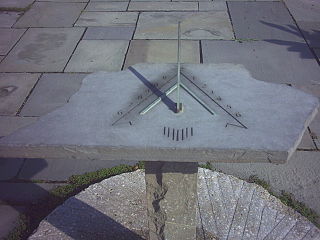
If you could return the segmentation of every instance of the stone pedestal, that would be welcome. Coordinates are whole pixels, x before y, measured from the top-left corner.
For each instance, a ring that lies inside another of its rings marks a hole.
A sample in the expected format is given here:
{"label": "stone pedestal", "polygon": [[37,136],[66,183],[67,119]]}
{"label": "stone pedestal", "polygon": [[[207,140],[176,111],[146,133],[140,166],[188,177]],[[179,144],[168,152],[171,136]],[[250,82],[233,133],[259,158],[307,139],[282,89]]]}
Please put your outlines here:
{"label": "stone pedestal", "polygon": [[192,240],[196,239],[196,216],[197,194],[197,171],[198,164],[191,162],[145,162],[145,172],[147,204],[149,231],[149,240]]}

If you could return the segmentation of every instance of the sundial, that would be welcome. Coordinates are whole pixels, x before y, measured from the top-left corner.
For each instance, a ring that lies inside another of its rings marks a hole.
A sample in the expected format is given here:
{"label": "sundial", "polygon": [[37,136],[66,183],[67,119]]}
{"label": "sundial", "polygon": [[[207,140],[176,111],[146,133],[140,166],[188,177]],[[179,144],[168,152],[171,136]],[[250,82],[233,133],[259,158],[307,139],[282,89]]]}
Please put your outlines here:
{"label": "sundial", "polygon": [[178,64],[138,64],[120,72],[99,72],[88,75],[83,81],[81,88],[65,105],[42,117],[34,123],[0,139],[0,156],[4,157],[85,159],[92,160],[146,160],[146,177],[150,235],[150,239],[195,239],[196,180],[197,166],[196,162],[206,161],[221,162],[260,162],[283,163],[290,158],[301,140],[305,130],[317,112],[319,99],[288,86],[263,82],[253,78],[243,66],[231,64],[180,64],[180,44],[178,39]]}

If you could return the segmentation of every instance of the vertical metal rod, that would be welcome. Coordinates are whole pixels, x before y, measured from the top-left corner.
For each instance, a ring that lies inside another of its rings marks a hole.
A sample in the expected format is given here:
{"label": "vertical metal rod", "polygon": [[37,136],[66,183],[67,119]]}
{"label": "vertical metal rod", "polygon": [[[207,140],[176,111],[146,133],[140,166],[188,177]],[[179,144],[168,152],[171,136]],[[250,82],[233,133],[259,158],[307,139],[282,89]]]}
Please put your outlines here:
{"label": "vertical metal rod", "polygon": [[178,43],[177,60],[177,67],[178,65],[177,74],[177,112],[180,112],[182,110],[180,106],[181,105],[180,102],[180,66],[181,68],[180,63],[180,49],[181,51],[180,46],[181,48],[180,39],[180,23],[181,23],[179,20],[178,25]]}

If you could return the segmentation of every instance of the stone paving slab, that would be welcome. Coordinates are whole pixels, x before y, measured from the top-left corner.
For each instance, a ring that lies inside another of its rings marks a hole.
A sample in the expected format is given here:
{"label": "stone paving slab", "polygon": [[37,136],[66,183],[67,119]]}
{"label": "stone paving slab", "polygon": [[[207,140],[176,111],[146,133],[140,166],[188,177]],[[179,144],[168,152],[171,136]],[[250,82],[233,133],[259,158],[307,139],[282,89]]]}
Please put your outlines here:
{"label": "stone paving slab", "polygon": [[85,9],[85,11],[126,11],[126,10],[128,6],[129,2],[89,2],[89,3]]}
{"label": "stone paving slab", "polygon": [[131,2],[129,5],[128,11],[198,11],[198,3],[196,2],[148,2],[147,4],[144,2],[140,2],[136,1],[138,2]]}
{"label": "stone paving slab", "polygon": [[49,73],[47,74],[43,74],[21,111],[19,116],[41,116],[52,111],[57,108],[67,103],[71,96],[78,91],[81,85],[82,81],[86,74],[79,74],[57,73]]}
{"label": "stone paving slab", "polygon": [[0,158],[0,179],[1,181],[8,180],[15,178],[18,174],[21,168],[24,161],[24,159],[18,158],[20,159],[16,159]]}
{"label": "stone paving slab", "polygon": [[258,164],[250,163],[241,164],[213,163],[214,168],[227,174],[233,175],[242,179],[247,179],[252,175],[257,175],[258,178],[266,181],[271,187],[274,192],[279,193],[283,190],[292,194],[297,200],[302,202],[320,214],[320,207],[319,203],[320,195],[319,187],[320,175],[318,174],[320,170],[320,152],[302,151],[297,151],[287,163],[279,165],[275,165],[267,163]]}
{"label": "stone paving slab", "polygon": [[200,1],[199,4],[199,11],[227,11],[227,6],[226,2],[222,1],[213,2],[209,1],[208,2],[204,1]]}
{"label": "stone paving slab", "polygon": [[3,60],[5,56],[0,56],[0,62]]}
{"label": "stone paving slab", "polygon": [[317,48],[313,49],[317,57],[319,62],[320,62],[320,48]]}
{"label": "stone paving slab", "polygon": [[319,15],[320,9],[320,2],[317,0],[284,0],[284,1],[290,12],[293,16],[296,21],[313,21],[320,22],[320,13]]}
{"label": "stone paving slab", "polygon": [[77,175],[95,171],[105,168],[109,168],[123,164],[133,165],[136,162],[128,161],[92,161],[82,160],[60,159],[26,159],[24,164],[17,178],[27,180],[38,180],[61,181],[66,181],[69,177],[73,175]]}
{"label": "stone paving slab", "polygon": [[5,72],[62,72],[69,58],[85,30],[82,28],[29,28],[27,31],[18,43],[4,60],[0,63],[0,71]]}
{"label": "stone paving slab", "polygon": [[109,27],[88,27],[83,38],[85,40],[131,40],[135,29],[135,26],[111,26]]}
{"label": "stone paving slab", "polygon": [[139,19],[136,31],[133,39],[177,39],[177,25],[178,21],[181,21],[181,39],[233,39],[233,33],[229,17],[227,11],[213,11],[211,12],[196,12],[192,13],[184,12],[145,12],[141,13]]}
{"label": "stone paving slab", "polygon": [[297,23],[304,36],[310,47],[315,48],[320,48],[320,21],[318,22],[310,22],[300,21]]}
{"label": "stone paving slab", "polygon": [[37,0],[35,1],[48,2],[86,2],[84,3],[91,1],[89,0]]}
{"label": "stone paving slab", "polygon": [[83,12],[76,23],[75,26],[116,26],[114,25],[121,26],[131,26],[135,25],[138,17],[138,13],[132,12]]}
{"label": "stone paving slab", "polygon": [[36,121],[38,119],[35,117],[21,117],[5,116],[1,116],[0,119],[0,138],[8,135],[22,127],[24,127]]}
{"label": "stone paving slab", "polygon": [[0,8],[4,8],[19,9],[24,9],[28,7],[28,6],[34,2],[34,0],[1,0],[0,3]]}
{"label": "stone paving slab", "polygon": [[0,107],[0,115],[15,115],[22,105],[28,95],[36,83],[40,75],[39,74],[17,73],[0,73],[0,94],[1,98]]}
{"label": "stone paving slab", "polygon": [[23,13],[24,12],[13,12],[4,11],[0,12],[0,25],[1,29],[3,27],[9,28],[13,26],[13,25],[17,20]]}
{"label": "stone paving slab", "polygon": [[0,54],[2,55],[6,55],[17,42],[21,37],[26,30],[27,29],[7,29],[4,28],[0,29]]}
{"label": "stone paving slab", "polygon": [[84,9],[86,3],[65,3],[43,2],[35,2],[32,6],[19,20],[14,26],[15,28],[32,27],[72,27],[75,22],[83,9]]}
{"label": "stone paving slab", "polygon": [[0,205],[0,239],[5,239],[9,233],[16,225],[19,219],[19,214],[24,212],[26,210],[24,207],[18,206]]}
{"label": "stone paving slab", "polygon": [[129,43],[129,41],[123,40],[82,40],[79,44],[76,50],[70,60],[64,72],[85,72],[108,71],[117,71],[121,70],[125,57]]}
{"label": "stone paving slab", "polygon": [[310,129],[317,147],[318,147],[319,150],[320,148],[320,114],[318,113],[313,121],[310,125]]}
{"label": "stone paving slab", "polygon": [[310,150],[317,150],[316,147],[315,143],[314,143],[312,138],[308,130],[309,129],[307,129],[304,134],[302,138],[301,142],[298,147],[297,149]]}
{"label": "stone paving slab", "polygon": [[268,82],[283,83],[288,83],[300,85],[320,84],[319,74],[320,76],[320,69],[312,54],[306,44],[298,44],[291,48],[285,45],[279,45],[274,43],[270,43],[262,41],[239,42],[235,41],[202,41],[202,45],[203,63],[232,63],[244,65],[250,72],[254,78]]}
{"label": "stone paving slab", "polygon": [[22,205],[34,204],[38,202],[39,200],[43,199],[49,195],[49,191],[58,186],[64,185],[63,184],[41,183],[14,183],[0,182],[0,203],[3,203],[13,205]]}
{"label": "stone paving slab", "polygon": [[[124,69],[137,63],[177,63],[177,42],[173,40],[133,40],[130,44],[129,51],[128,50]],[[199,41],[186,41],[182,40],[181,43],[181,62],[188,63],[200,63]]]}
{"label": "stone paving slab", "polygon": [[266,39],[279,40],[285,40],[295,42],[304,42],[304,40],[292,19],[292,18],[282,2],[229,2],[228,5],[236,37],[239,39],[253,39],[262,40]]}
{"label": "stone paving slab", "polygon": [[[199,168],[198,176],[197,240],[218,240],[234,239],[238,240],[251,239],[247,236],[262,236],[256,239],[277,239],[284,235],[290,236],[309,235],[315,240],[320,238],[320,231],[313,224],[296,212],[283,204],[261,187],[255,184],[250,184],[232,176]],[[45,219],[41,222],[37,230],[30,236],[29,240],[52,239],[58,239],[65,240],[82,238],[109,239],[117,239],[121,240],[128,239],[138,240],[147,239],[148,231],[147,215],[145,195],[145,174],[141,169],[135,172],[123,174],[104,180],[99,183],[92,185],[77,195],[69,199],[62,205],[57,208]],[[225,217],[216,212],[217,206],[221,206],[221,211],[226,213]],[[281,217],[275,221],[269,217],[271,213]],[[220,189],[231,191],[223,191],[224,195],[220,195]],[[302,238],[285,238],[297,240]],[[208,201],[211,207],[206,208]],[[215,223],[222,227],[216,228]],[[231,219],[226,223],[224,219]],[[91,222],[87,220],[90,215]]]}

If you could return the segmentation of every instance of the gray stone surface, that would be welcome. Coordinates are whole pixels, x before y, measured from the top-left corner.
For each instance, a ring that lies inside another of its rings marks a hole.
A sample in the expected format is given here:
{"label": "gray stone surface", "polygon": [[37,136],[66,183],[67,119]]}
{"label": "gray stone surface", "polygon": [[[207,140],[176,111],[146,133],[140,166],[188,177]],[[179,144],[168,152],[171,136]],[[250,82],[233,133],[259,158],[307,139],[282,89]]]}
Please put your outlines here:
{"label": "gray stone surface", "polygon": [[[125,67],[126,68],[135,64],[140,63],[177,63],[177,42],[174,40],[133,40],[130,44],[129,50],[126,58]],[[199,41],[186,41],[182,40],[181,43],[181,62],[186,63],[200,63]]]}
{"label": "gray stone surface", "polygon": [[82,40],[77,47],[64,72],[85,72],[108,71],[117,71],[121,70],[125,56],[129,43],[129,41],[123,40]]}
{"label": "gray stone surface", "polygon": [[24,9],[28,7],[28,6],[34,2],[34,0],[1,0],[0,3],[0,8],[18,9]]}
{"label": "gray stone surface", "polygon": [[[64,159],[25,159],[23,167],[19,173],[17,177],[18,179],[29,180],[35,180],[58,181],[66,181],[70,176],[82,174],[99,170],[103,168],[109,168],[123,164],[133,165],[136,162],[128,161],[95,161]],[[0,162],[1,165],[1,159]]]}
{"label": "gray stone surface", "polygon": [[320,19],[319,22],[311,22],[299,21],[298,24],[299,27],[308,43],[310,47],[315,48],[320,48]]}
{"label": "gray stone surface", "polygon": [[89,3],[85,9],[85,11],[126,11],[129,2],[89,2]]}
{"label": "gray stone surface", "polygon": [[82,28],[30,28],[21,39],[5,59],[0,63],[0,71],[11,72],[62,72],[77,43],[85,30]]}
{"label": "gray stone surface", "polygon": [[305,42],[301,35],[288,11],[282,2],[229,2],[228,5],[236,38],[241,39],[253,39],[262,40],[266,39],[278,41]]}
{"label": "gray stone surface", "polygon": [[317,0],[284,0],[284,1],[290,12],[293,16],[296,21],[315,21],[320,22],[320,14],[319,16],[320,8],[320,2]]}
{"label": "gray stone surface", "polygon": [[315,142],[319,150],[320,148],[320,114],[317,114],[315,118],[310,125],[311,134],[314,139]]}
{"label": "gray stone surface", "polygon": [[[232,231],[227,230],[233,227],[238,230],[233,232],[239,236],[235,240],[270,239],[281,239],[282,235],[287,235],[287,239],[299,240],[306,233],[306,239],[320,239],[320,231],[311,223],[299,214],[286,206],[258,185],[247,183],[232,176],[199,168],[198,177],[197,236],[197,240],[218,240],[234,239]],[[45,219],[41,222],[37,230],[29,239],[33,240],[44,239],[56,239],[65,240],[82,238],[83,239],[117,239],[122,240],[127,239],[138,240],[147,239],[148,232],[145,183],[143,170],[119,175],[90,186],[84,191],[69,199],[62,205],[57,208]],[[251,191],[251,195],[245,195]],[[221,212],[217,212],[220,206]],[[291,226],[290,231],[286,230]],[[87,220],[90,215],[90,221]]]}
{"label": "gray stone surface", "polygon": [[19,116],[41,116],[52,111],[61,106],[67,103],[71,96],[78,91],[81,85],[82,81],[86,74],[77,74],[59,73],[53,74],[43,74],[37,84],[21,111]]}
{"label": "gray stone surface", "polygon": [[37,0],[35,1],[48,2],[89,2],[89,0]]}
{"label": "gray stone surface", "polygon": [[192,240],[196,239],[196,225],[197,193],[198,165],[197,163],[169,162],[145,162],[146,199],[147,203],[149,234],[149,240],[168,239],[179,239]]}
{"label": "gray stone surface", "polygon": [[17,42],[26,30],[27,29],[0,29],[0,54],[2,55],[6,55]]}
{"label": "gray stone surface", "polygon": [[320,60],[320,48],[317,48],[313,49],[318,59],[319,62]]}
{"label": "gray stone surface", "polygon": [[21,168],[23,163],[23,159],[10,159],[0,158],[0,179],[1,181],[5,180],[9,180],[12,179],[17,176],[18,173]]}
{"label": "gray stone surface", "polygon": [[229,17],[227,11],[214,11],[210,12],[194,12],[190,13],[186,12],[144,12],[140,14],[138,23],[134,38],[135,39],[177,39],[177,25],[178,21],[181,21],[181,39],[233,39],[233,33]]}
{"label": "gray stone surface", "polygon": [[133,33],[135,29],[135,26],[112,26],[108,27],[88,27],[86,32],[83,38],[85,40],[128,40],[132,39]]}
{"label": "gray stone surface", "polygon": [[0,115],[15,115],[18,111],[22,105],[39,78],[39,74],[19,73],[0,73],[0,95],[1,99],[0,106]]}
{"label": "gray stone surface", "polygon": [[5,56],[0,56],[0,62],[3,60]]}
{"label": "gray stone surface", "polygon": [[302,202],[320,214],[320,207],[319,203],[320,193],[318,184],[320,180],[319,172],[320,170],[320,152],[301,151],[297,151],[287,163],[282,165],[276,165],[265,163],[253,164],[237,164],[213,163],[214,168],[227,174],[231,174],[242,179],[248,179],[251,175],[255,175],[260,179],[264,180],[270,184],[271,188],[274,192],[279,193],[283,190],[293,194],[294,198]]}
{"label": "gray stone surface", "polygon": [[319,84],[320,69],[308,47],[304,44],[285,45],[265,42],[263,41],[238,42],[224,41],[202,41],[202,45],[203,63],[226,63],[243,64],[254,78],[268,82],[285,83],[308,86],[312,84]]}
{"label": "gray stone surface", "polygon": [[138,13],[132,12],[83,12],[76,23],[75,26],[132,26],[136,24]]}
{"label": "gray stone surface", "polygon": [[128,11],[197,11],[198,9],[198,3],[194,2],[182,2],[184,3],[178,2],[148,2],[148,5],[144,2],[140,2],[136,1],[137,2],[130,2],[129,6]]}
{"label": "gray stone surface", "polygon": [[72,27],[75,22],[86,4],[84,3],[65,3],[43,2],[35,2],[32,6],[19,20],[13,27],[19,28],[24,27]]}
{"label": "gray stone surface", "polygon": [[25,210],[23,207],[15,206],[14,207],[7,205],[0,205],[0,217],[1,215],[0,222],[0,239],[5,239],[11,230],[15,227],[17,223],[19,218],[19,214],[23,212]]}
{"label": "gray stone surface", "polygon": [[0,14],[0,27],[10,28],[17,20],[23,13],[24,12],[15,12],[1,11]]}
{"label": "gray stone surface", "polygon": [[[318,99],[286,85],[273,84],[253,79],[245,68],[239,65],[228,64],[212,65],[183,65],[183,73],[193,79],[190,83],[183,75],[182,80],[199,98],[214,109],[214,116],[185,91],[181,91],[184,108],[183,113],[176,115],[170,109],[176,100],[176,94],[173,93],[144,115],[138,113],[158,98],[161,91],[175,83],[176,64],[142,64],[123,72],[111,73],[100,72],[89,75],[85,78],[79,91],[71,97],[69,103],[42,117],[35,123],[8,136],[0,139],[0,150],[3,157],[68,158],[113,160],[184,161],[196,161],[263,162],[282,163],[292,155],[299,143],[305,130],[315,115],[319,104]],[[162,133],[165,126],[179,130],[183,127],[190,129],[190,137],[174,141]],[[161,90],[152,89],[157,95],[152,95],[145,78],[151,83],[163,85],[166,80],[166,75],[169,83]],[[194,81],[204,86],[205,96],[191,85]],[[223,108],[208,100],[206,96],[216,99]],[[222,109],[229,109],[234,114],[233,118]],[[130,109],[130,114],[126,112],[130,104],[135,104]],[[240,121],[246,125],[247,129],[240,125]]]}
{"label": "gray stone surface", "polygon": [[22,127],[24,127],[36,121],[38,119],[35,117],[21,117],[5,116],[1,116],[0,119],[0,137],[6,136],[12,133]]}
{"label": "gray stone surface", "polygon": [[200,1],[199,4],[199,11],[227,11],[227,5],[225,1],[218,1],[214,2],[208,1]]}
{"label": "gray stone surface", "polygon": [[3,203],[13,205],[21,205],[36,204],[40,200],[45,198],[49,196],[49,191],[58,186],[63,185],[61,184],[36,183],[14,183],[0,182],[0,203],[3,204]]}
{"label": "gray stone surface", "polygon": [[306,130],[302,138],[301,142],[298,147],[297,149],[310,150],[316,150],[316,146],[308,130]]}

